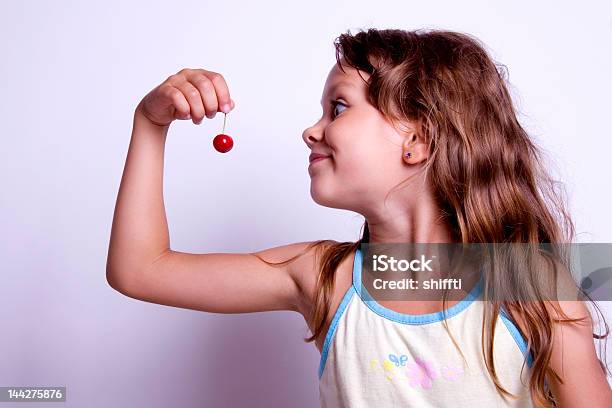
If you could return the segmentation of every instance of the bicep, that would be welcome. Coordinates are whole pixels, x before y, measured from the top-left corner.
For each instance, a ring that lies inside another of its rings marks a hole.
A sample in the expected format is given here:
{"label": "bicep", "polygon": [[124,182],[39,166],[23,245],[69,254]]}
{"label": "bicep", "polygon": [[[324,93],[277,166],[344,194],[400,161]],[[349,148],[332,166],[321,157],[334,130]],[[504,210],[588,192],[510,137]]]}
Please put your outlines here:
{"label": "bicep", "polygon": [[291,263],[280,265],[270,265],[259,259],[257,255],[269,262],[278,262],[283,261],[299,253],[300,244],[292,244],[253,253],[216,253],[198,254],[173,251],[169,251],[157,259],[151,267],[135,275],[123,288],[115,288],[130,297],[154,303],[202,311],[220,313],[242,313],[281,310],[298,311],[300,290],[290,267]]}

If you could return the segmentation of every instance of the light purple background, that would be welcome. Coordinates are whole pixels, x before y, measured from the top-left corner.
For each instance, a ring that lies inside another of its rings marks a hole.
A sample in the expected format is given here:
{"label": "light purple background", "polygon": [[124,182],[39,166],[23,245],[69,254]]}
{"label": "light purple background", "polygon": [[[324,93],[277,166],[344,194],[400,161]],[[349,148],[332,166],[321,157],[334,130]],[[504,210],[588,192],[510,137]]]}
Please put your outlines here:
{"label": "light purple background", "polygon": [[[357,240],[363,219],[357,214],[318,206],[310,199],[306,148],[300,134],[321,116],[320,100],[325,78],[334,61],[333,38],[350,28],[447,28],[472,33],[487,43],[496,59],[508,66],[521,121],[554,159],[550,168],[566,183],[581,242],[612,242],[610,175],[610,96],[612,92],[612,3],[604,1],[560,2],[546,1],[492,5],[487,2],[336,2],[107,1],[3,2],[0,9],[2,147],[0,160],[2,232],[0,298],[0,386],[68,386],[68,407],[309,407],[318,406],[317,373],[319,354],[314,345],[301,342],[308,333],[302,317],[292,312],[277,312],[234,315],[210,314],[135,301],[114,291],[105,282],[105,263],[114,205],[129,141],[133,111],[140,98],[167,77],[185,67],[201,67],[224,74],[237,107],[228,117],[227,133],[234,136],[235,148],[224,156],[212,149],[212,137],[221,131],[223,114],[198,126],[186,121],[171,126],[166,152],[164,193],[173,249],[189,252],[248,252],[293,242],[320,239]],[[610,302],[602,303],[610,322]]]}

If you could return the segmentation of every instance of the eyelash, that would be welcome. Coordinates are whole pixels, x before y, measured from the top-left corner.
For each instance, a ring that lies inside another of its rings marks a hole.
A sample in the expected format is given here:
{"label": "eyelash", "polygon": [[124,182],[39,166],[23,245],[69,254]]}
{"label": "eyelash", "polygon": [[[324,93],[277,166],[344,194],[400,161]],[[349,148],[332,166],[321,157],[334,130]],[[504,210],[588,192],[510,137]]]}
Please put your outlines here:
{"label": "eyelash", "polygon": [[339,115],[334,115],[335,110],[336,106],[340,104],[346,108],[347,106],[342,102],[338,100],[335,100],[331,102],[332,110],[332,118],[334,118],[338,116]]}

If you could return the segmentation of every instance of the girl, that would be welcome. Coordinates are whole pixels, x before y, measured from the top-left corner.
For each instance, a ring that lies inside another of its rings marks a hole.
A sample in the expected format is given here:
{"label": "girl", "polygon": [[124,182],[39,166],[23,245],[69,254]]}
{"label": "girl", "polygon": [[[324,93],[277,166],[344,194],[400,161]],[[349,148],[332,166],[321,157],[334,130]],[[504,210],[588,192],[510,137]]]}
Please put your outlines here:
{"label": "girl", "polygon": [[[546,302],[474,301],[482,299],[483,285],[474,285],[464,298],[454,304],[423,302],[364,301],[361,288],[362,244],[407,243],[568,243],[574,238],[573,223],[540,163],[540,153],[518,121],[504,78],[479,41],[466,34],[434,30],[370,30],[339,36],[336,43],[336,61],[323,88],[323,116],[302,134],[310,153],[311,197],[321,205],[358,212],[365,217],[363,236],[358,242],[313,241],[296,243],[253,253],[236,254],[226,253],[193,254],[171,250],[162,194],[164,144],[173,119],[191,119],[196,125],[220,112],[227,113],[235,107],[223,75],[202,69],[184,69],[171,76],[145,96],[135,110],[132,136],[116,204],[107,263],[108,284],[127,296],[151,302],[216,313],[241,313],[272,310],[292,310],[304,316],[321,356],[319,369],[321,405],[325,407],[414,406],[513,406],[610,407],[612,394],[594,347],[592,318],[582,302]],[[521,290],[517,284],[504,288],[512,294]],[[443,331],[460,332],[458,340]]]}

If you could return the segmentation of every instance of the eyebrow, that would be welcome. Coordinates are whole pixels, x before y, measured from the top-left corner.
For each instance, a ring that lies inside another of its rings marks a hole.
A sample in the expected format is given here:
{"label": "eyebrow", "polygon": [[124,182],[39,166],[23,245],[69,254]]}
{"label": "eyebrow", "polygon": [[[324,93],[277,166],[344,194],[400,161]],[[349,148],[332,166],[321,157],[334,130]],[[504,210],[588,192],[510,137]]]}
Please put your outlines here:
{"label": "eyebrow", "polygon": [[[348,87],[353,88],[354,86],[354,84],[350,82],[346,81],[340,81],[331,86],[330,91],[330,92],[335,89],[341,87]],[[320,102],[323,107],[323,100],[320,101]]]}

